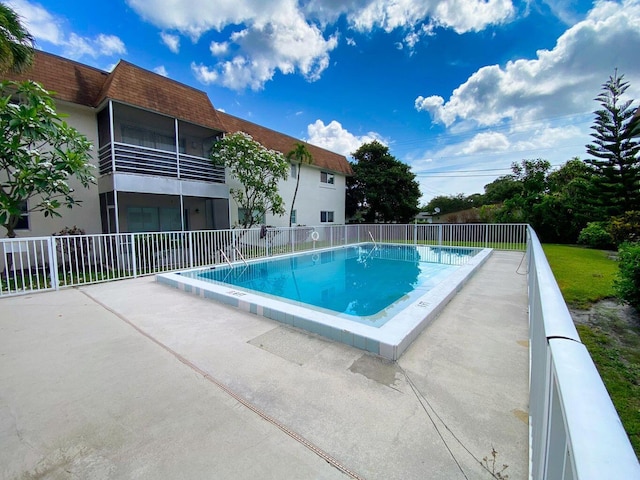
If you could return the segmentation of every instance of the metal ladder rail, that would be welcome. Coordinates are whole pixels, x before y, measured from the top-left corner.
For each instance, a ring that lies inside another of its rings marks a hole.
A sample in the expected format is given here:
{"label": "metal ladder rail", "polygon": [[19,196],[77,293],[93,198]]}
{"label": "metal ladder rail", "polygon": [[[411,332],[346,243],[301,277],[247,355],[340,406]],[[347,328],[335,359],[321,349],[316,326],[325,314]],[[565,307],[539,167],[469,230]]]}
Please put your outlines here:
{"label": "metal ladder rail", "polygon": [[227,256],[223,250],[223,249],[218,250],[224,259],[233,270],[234,267]]}
{"label": "metal ladder rail", "polygon": [[374,238],[371,232],[369,230],[368,233],[371,239],[374,244],[374,246],[377,250],[377,243]]}
{"label": "metal ladder rail", "polygon": [[241,259],[245,265],[245,266],[248,265],[246,260],[245,258],[239,249],[234,244],[234,249]]}

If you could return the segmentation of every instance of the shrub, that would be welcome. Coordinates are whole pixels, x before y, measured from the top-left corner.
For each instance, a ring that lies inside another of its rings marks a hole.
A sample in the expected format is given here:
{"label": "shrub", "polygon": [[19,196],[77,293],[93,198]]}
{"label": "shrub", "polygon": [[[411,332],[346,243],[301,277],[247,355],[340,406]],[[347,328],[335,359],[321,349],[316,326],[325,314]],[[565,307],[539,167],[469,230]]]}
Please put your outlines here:
{"label": "shrub", "polygon": [[628,211],[622,215],[611,218],[610,223],[609,231],[614,241],[615,245],[620,245],[625,242],[636,242],[640,241],[640,211]]}
{"label": "shrub", "polygon": [[589,246],[595,248],[608,248],[614,245],[613,239],[608,230],[608,222],[589,222],[586,227],[582,229],[578,237],[578,243],[580,244]]}
{"label": "shrub", "polygon": [[640,243],[627,243],[622,244],[619,249],[619,269],[614,282],[614,288],[618,297],[626,301],[636,309],[640,309]]}

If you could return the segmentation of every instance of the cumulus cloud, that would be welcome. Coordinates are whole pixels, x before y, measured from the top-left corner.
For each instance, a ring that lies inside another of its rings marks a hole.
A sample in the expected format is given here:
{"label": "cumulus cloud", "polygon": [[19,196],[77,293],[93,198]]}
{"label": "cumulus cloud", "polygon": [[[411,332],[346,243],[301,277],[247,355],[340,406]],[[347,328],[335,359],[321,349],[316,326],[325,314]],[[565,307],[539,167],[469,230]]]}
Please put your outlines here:
{"label": "cumulus cloud", "polygon": [[506,136],[502,133],[494,132],[484,132],[476,135],[471,140],[461,151],[464,155],[474,154],[487,151],[495,152],[496,151],[503,151],[509,149],[510,143]]}
{"label": "cumulus cloud", "polygon": [[355,135],[346,130],[337,120],[332,120],[329,124],[325,125],[323,121],[319,119],[312,124],[308,125],[307,129],[308,137],[307,141],[310,143],[334,152],[349,156],[359,148],[362,144],[371,142],[376,140],[384,144],[388,144],[380,135],[375,132],[369,132],[363,135]]}
{"label": "cumulus cloud", "polygon": [[168,47],[171,52],[175,53],[179,53],[180,45],[180,38],[178,35],[170,34],[165,32],[161,32],[160,34],[162,42]]}
{"label": "cumulus cloud", "polygon": [[[574,25],[561,35],[552,50],[539,50],[535,59],[510,61],[503,67],[496,65],[485,66],[474,73],[462,84],[454,90],[448,100],[436,95],[416,97],[415,109],[430,113],[434,121],[449,126],[455,122],[469,120],[481,125],[490,126],[506,121],[524,121],[582,112],[593,107],[593,98],[600,89],[600,85],[613,73],[614,67],[631,78],[640,76],[640,65],[637,61],[637,53],[640,49],[640,3],[636,0],[626,0],[621,4],[614,2],[598,2],[584,20]],[[640,92],[640,85],[632,82],[633,96]]]}
{"label": "cumulus cloud", "polygon": [[[206,0],[127,0],[128,5],[145,20],[162,29],[177,31],[197,42],[204,33],[215,30],[229,37],[212,43],[210,49],[215,61],[199,61],[194,72],[198,79],[239,90],[244,88],[261,89],[276,73],[287,74],[299,73],[310,82],[318,79],[330,63],[329,54],[336,48],[339,38],[332,25],[343,16],[354,30],[366,33],[378,28],[390,32],[396,29],[405,30],[404,43],[412,51],[421,38],[433,32],[436,27],[450,28],[460,33],[483,30],[488,25],[506,22],[513,16],[514,10],[511,0],[386,0],[309,0],[301,3],[296,0],[220,0],[213,2]],[[344,41],[349,45],[356,45],[351,36]]]}
{"label": "cumulus cloud", "polygon": [[26,29],[38,40],[47,42],[56,45],[61,45],[65,41],[63,21],[50,13],[40,5],[29,2],[25,0],[11,0],[5,3],[22,17]]}
{"label": "cumulus cloud", "polygon": [[37,41],[49,43],[62,48],[64,55],[75,59],[85,56],[96,58],[102,56],[122,55],[126,53],[125,43],[118,37],[114,35],[100,34],[94,37],[81,36],[74,32],[65,33],[69,30],[65,26],[65,20],[49,12],[40,5],[23,0],[12,0],[7,4],[18,13],[24,20],[25,26]]}
{"label": "cumulus cloud", "polygon": [[165,77],[169,77],[168,72],[165,67],[164,65],[161,65],[156,67],[152,70],[156,73]]}
{"label": "cumulus cloud", "polygon": [[458,33],[482,30],[489,25],[502,23],[509,20],[514,15],[514,9],[511,0],[430,0],[426,1],[412,0],[399,0],[392,2],[385,0],[371,0],[360,8],[354,8],[348,15],[348,19],[354,28],[361,31],[370,31],[377,27],[381,28],[388,32],[398,28],[413,29],[426,20],[429,25],[451,28]]}
{"label": "cumulus cloud", "polygon": [[211,54],[215,57],[224,55],[228,52],[229,48],[229,46],[228,42],[211,42],[210,46],[210,50]]}

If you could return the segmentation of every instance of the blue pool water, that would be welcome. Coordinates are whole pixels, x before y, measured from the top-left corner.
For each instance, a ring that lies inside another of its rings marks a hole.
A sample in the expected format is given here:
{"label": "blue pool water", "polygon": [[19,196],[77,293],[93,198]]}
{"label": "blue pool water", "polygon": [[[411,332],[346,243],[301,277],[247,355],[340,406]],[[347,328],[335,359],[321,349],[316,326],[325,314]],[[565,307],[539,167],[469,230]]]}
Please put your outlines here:
{"label": "blue pool water", "polygon": [[233,268],[227,266],[198,271],[182,272],[182,276],[234,287],[287,300],[296,304],[306,304],[359,322],[378,327],[384,324],[398,309],[422,296],[477,253],[478,249],[419,246],[362,244],[355,246],[282,258],[237,265]]}

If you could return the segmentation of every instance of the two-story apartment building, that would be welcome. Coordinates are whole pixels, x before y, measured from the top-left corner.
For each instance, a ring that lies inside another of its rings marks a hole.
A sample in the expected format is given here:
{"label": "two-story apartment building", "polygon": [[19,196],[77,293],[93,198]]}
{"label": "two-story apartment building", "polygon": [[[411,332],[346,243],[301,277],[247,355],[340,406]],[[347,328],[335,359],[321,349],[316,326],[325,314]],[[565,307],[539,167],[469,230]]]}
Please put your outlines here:
{"label": "two-story apartment building", "polygon": [[[235,182],[223,168],[213,166],[208,156],[212,145],[227,132],[244,131],[268,148],[288,153],[299,140],[216,110],[204,92],[143,69],[121,60],[110,73],[38,50],[32,70],[9,79],[36,81],[55,94],[58,112],[68,115],[66,121],[86,136],[94,145],[93,160],[97,184],[88,189],[77,187],[76,196],[83,206],[61,211],[62,218],[45,218],[36,212],[25,217],[19,236],[48,235],[74,225],[90,233],[215,229],[228,228],[238,222],[238,207],[228,193]],[[345,177],[351,173],[349,163],[344,156],[307,144],[314,158],[312,166],[292,166],[290,178],[279,186],[288,213],[291,203],[297,175],[300,175],[300,186],[295,204],[296,224],[344,223]],[[266,224],[280,226],[289,224],[288,214],[281,217],[267,216]]]}

